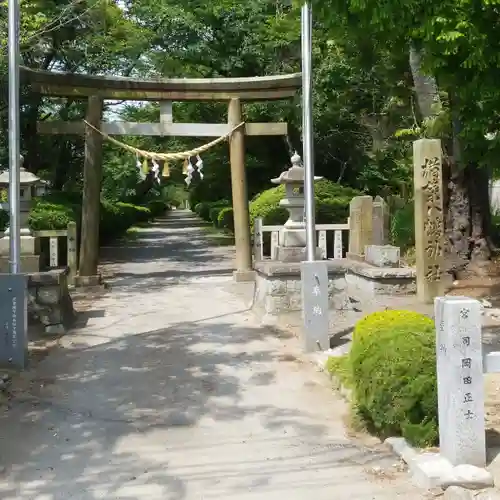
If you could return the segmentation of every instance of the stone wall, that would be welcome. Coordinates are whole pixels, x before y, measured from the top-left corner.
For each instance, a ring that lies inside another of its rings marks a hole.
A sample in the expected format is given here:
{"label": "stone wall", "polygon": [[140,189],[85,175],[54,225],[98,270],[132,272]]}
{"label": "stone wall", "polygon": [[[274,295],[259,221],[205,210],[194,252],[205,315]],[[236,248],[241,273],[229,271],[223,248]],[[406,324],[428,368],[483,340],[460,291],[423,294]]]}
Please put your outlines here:
{"label": "stone wall", "polygon": [[68,270],[54,270],[51,271],[28,274],[28,317],[31,322],[42,324],[47,334],[64,334],[75,320],[75,312],[73,308],[73,304],[68,287]]}
{"label": "stone wall", "polygon": [[[359,262],[344,259],[335,261],[328,261],[329,288],[328,292],[330,308],[334,310],[347,310],[352,309],[354,304],[366,301],[371,301],[378,295],[401,295],[414,294],[416,289],[414,270],[408,268],[388,269],[378,268]],[[255,306],[266,314],[274,315],[289,311],[300,311],[302,307],[302,287],[300,271],[300,263],[282,263],[269,261],[257,263],[256,268],[257,274],[256,283]]]}

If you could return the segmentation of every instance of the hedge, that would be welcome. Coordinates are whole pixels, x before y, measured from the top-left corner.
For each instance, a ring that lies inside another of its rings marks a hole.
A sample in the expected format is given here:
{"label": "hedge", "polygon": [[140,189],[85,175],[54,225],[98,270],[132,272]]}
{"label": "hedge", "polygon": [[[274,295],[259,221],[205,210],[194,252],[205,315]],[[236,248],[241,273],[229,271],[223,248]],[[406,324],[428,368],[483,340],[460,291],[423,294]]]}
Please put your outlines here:
{"label": "hedge", "polygon": [[[81,216],[81,194],[75,193],[54,192],[34,199],[28,220],[28,225],[33,230],[51,230],[66,229],[69,222],[75,221],[80,230]],[[150,201],[147,207],[134,205],[129,203],[102,200],[100,210],[100,240],[104,242],[120,236],[135,223],[147,221],[153,216],[151,208],[157,213],[163,213],[166,209],[166,203],[159,200]],[[0,210],[0,229],[4,230],[8,224],[8,213]]]}
{"label": "hedge", "polygon": [[228,230],[232,232],[234,231],[234,222],[233,207],[224,207],[219,213],[218,217],[217,226],[222,229]]}
{"label": "hedge", "polygon": [[[328,180],[324,179],[315,182],[316,222],[320,224],[327,223],[345,223],[349,215],[349,204],[352,198],[361,194],[360,192],[352,188],[343,186]],[[250,204],[250,212],[251,226],[253,226],[255,218],[261,217],[265,224],[273,225],[276,224],[283,224],[288,219],[288,211],[278,205],[285,195],[285,186],[281,185],[262,192],[255,197]]]}
{"label": "hedge", "polygon": [[411,443],[417,446],[436,445],[438,438],[437,392],[435,342],[435,329],[433,320],[419,313],[404,310],[396,311],[392,310],[370,314],[356,324],[350,353],[341,361],[329,363],[328,369],[334,370],[343,370],[342,378],[348,378],[352,390],[353,402],[358,415],[368,428],[383,437],[392,436],[403,436]]}

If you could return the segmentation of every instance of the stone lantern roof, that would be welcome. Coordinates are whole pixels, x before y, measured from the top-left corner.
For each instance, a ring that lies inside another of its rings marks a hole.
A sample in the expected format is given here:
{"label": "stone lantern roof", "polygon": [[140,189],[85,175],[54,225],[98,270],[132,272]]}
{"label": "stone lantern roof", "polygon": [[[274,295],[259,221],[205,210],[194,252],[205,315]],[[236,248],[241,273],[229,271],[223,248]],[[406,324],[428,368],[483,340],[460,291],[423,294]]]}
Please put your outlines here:
{"label": "stone lantern roof", "polygon": [[[291,157],[292,167],[285,171],[281,173],[279,177],[270,180],[274,184],[304,184],[304,175],[305,171],[302,165],[301,157],[296,153]],[[319,176],[315,176],[313,180],[319,180],[323,178]]]}
{"label": "stone lantern roof", "polygon": [[[20,184],[25,186],[35,184],[40,182],[40,178],[28,171],[27,172],[22,166],[20,169]],[[0,175],[0,185],[10,185],[10,177],[9,170],[4,170]]]}

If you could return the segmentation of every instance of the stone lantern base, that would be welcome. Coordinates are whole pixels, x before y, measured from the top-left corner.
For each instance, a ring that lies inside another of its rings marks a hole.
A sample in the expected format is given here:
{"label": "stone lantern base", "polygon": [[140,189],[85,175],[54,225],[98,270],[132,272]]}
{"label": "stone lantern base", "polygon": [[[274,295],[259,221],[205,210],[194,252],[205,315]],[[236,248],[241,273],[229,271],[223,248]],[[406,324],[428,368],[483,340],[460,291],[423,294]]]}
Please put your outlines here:
{"label": "stone lantern base", "polygon": [[[277,261],[286,262],[302,262],[306,260],[306,247],[290,247],[278,246],[276,253],[276,259],[272,259]],[[315,256],[316,260],[322,260],[323,256],[320,248],[316,248]]]}
{"label": "stone lantern base", "polygon": [[[21,228],[20,249],[20,272],[25,273],[34,273],[40,271],[40,255],[38,255],[37,240],[30,233],[29,229]],[[4,237],[0,238],[0,273],[10,273],[10,268],[9,262],[10,244],[9,229],[4,233]]]}

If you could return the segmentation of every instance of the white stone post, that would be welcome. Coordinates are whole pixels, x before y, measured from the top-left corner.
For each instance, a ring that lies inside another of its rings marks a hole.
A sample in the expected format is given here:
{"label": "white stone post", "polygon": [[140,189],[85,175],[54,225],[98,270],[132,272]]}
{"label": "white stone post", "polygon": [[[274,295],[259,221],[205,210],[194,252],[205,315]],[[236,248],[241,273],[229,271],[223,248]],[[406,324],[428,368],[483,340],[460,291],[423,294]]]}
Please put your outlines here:
{"label": "white stone post", "polygon": [[476,300],[464,297],[437,297],[434,302],[435,306],[435,318],[437,334],[436,344],[438,397],[440,454],[454,465],[466,464],[484,467],[486,460],[484,397],[483,366],[481,331],[482,320],[480,303]]}

